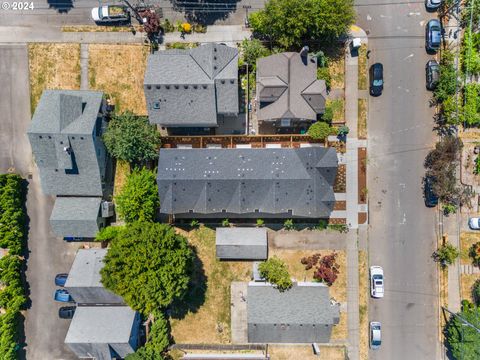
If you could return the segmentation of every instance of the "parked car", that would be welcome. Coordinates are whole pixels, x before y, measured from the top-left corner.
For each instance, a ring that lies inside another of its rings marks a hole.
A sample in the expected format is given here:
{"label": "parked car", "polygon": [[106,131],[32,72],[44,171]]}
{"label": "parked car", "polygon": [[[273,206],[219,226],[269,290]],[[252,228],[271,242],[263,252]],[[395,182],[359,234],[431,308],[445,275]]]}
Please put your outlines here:
{"label": "parked car", "polygon": [[472,217],[474,218],[469,218],[469,222],[468,222],[470,229],[475,230],[480,230],[480,218],[476,217]]}
{"label": "parked car", "polygon": [[370,269],[370,274],[371,292],[371,296],[375,298],[383,298],[384,296],[384,273],[382,267],[378,266],[371,266]]}
{"label": "parked car", "polygon": [[426,65],[426,88],[429,90],[433,91],[436,87],[438,83],[440,76],[440,67],[437,61],[435,60],[429,60]]}
{"label": "parked car", "polygon": [[112,5],[104,5],[106,6],[96,7],[91,10],[91,15],[93,20],[98,24],[125,24],[130,22],[130,14],[126,6]]}
{"label": "parked car", "polygon": [[55,277],[55,285],[63,287],[65,284],[68,277],[68,274],[64,273],[60,273],[62,274],[57,274]]}
{"label": "parked car", "polygon": [[69,319],[73,318],[76,308],[75,306],[69,306],[67,307],[61,307],[59,310],[59,318],[64,319]]}
{"label": "parked car", "polygon": [[441,5],[442,4],[442,0],[425,0],[425,5],[427,10],[430,11],[434,11],[438,9]]}
{"label": "parked car", "polygon": [[433,184],[434,180],[435,179],[430,176],[426,176],[424,179],[424,197],[425,205],[428,207],[434,207],[438,205],[438,197],[433,190]]}
{"label": "parked car", "polygon": [[426,26],[426,30],[425,47],[427,52],[436,53],[440,47],[441,43],[441,25],[439,19],[431,19]]}
{"label": "parked car", "polygon": [[383,83],[383,65],[380,63],[374,63],[370,68],[369,74],[370,80],[370,94],[373,96],[379,96],[382,94],[384,81]]}
{"label": "parked car", "polygon": [[57,289],[54,294],[54,300],[60,302],[73,302],[73,300],[71,296],[66,289]]}
{"label": "parked car", "polygon": [[370,322],[370,348],[374,350],[379,349],[381,345],[381,324],[382,323],[374,321]]}

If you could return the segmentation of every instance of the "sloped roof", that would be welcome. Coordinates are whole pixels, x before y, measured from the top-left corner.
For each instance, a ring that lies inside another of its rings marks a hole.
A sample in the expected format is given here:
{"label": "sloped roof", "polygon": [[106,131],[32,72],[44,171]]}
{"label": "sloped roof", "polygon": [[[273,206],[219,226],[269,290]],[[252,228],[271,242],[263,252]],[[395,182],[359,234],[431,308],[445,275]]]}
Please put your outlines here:
{"label": "sloped roof", "polygon": [[160,149],[158,175],[157,179],[159,188],[161,213],[170,214],[193,213],[197,215],[226,212],[236,214],[250,214],[255,217],[255,213],[286,214],[290,211],[292,216],[315,217],[328,217],[333,208],[334,199],[333,188],[338,163],[335,148],[310,147],[312,148],[291,148],[275,149],[269,148],[233,149]]}
{"label": "sloped roof", "polygon": [[325,108],[326,94],[326,85],[324,80],[317,80],[316,72],[317,68],[316,58],[310,57],[302,58],[299,53],[287,52],[264,57],[257,60],[257,92],[260,105],[257,112],[258,119],[262,121],[267,120],[275,120],[284,118],[299,119],[316,120],[316,115],[323,112]]}
{"label": "sloped roof", "polygon": [[289,290],[281,292],[268,283],[260,282],[250,282],[248,286],[247,297],[247,322],[250,324],[307,324],[330,325],[338,323],[339,313],[339,308],[335,305],[331,305],[328,286],[321,283],[306,282],[304,283],[295,283]]}
{"label": "sloped roof", "polygon": [[94,249],[79,249],[76,254],[74,261],[69,272],[65,287],[102,287],[100,271],[104,266],[103,260],[107,253],[107,249],[100,249],[96,248]]}

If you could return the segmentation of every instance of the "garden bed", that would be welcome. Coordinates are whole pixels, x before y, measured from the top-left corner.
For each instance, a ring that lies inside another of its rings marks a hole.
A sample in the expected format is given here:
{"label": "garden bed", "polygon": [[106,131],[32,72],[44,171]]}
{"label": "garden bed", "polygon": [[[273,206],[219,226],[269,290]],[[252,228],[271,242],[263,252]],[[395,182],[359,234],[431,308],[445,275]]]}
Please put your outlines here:
{"label": "garden bed", "polygon": [[367,108],[368,104],[367,99],[358,99],[358,125],[357,123],[358,138],[362,139],[366,139],[367,137]]}
{"label": "garden bed", "polygon": [[344,56],[341,56],[335,59],[329,59],[328,68],[329,73],[331,78],[331,89],[344,89],[345,85],[345,63]]}
{"label": "garden bed", "polygon": [[366,90],[367,88],[367,46],[366,44],[362,44],[358,52],[358,89],[361,90]]}
{"label": "garden bed", "polygon": [[367,152],[366,148],[358,148],[358,204],[367,204],[368,197],[367,180],[367,173],[366,175],[367,167]]}
{"label": "garden bed", "polygon": [[472,264],[472,260],[470,256],[469,255],[469,251],[473,244],[479,242],[480,242],[480,233],[470,232],[461,232],[460,237],[460,263],[463,265],[467,265]]}
{"label": "garden bed", "polygon": [[345,193],[346,191],[346,165],[344,164],[340,164],[337,169],[337,173],[335,181],[333,188],[334,193]]}

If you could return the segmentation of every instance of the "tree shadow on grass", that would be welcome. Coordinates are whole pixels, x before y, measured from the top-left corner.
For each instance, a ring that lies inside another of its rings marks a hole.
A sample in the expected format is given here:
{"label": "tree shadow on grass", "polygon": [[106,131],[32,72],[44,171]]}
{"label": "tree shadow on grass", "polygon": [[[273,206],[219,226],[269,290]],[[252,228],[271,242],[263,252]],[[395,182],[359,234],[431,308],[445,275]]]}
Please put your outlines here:
{"label": "tree shadow on grass", "polygon": [[208,279],[205,272],[202,262],[198,255],[196,247],[192,245],[192,250],[194,255],[193,264],[192,275],[188,289],[183,299],[174,301],[170,306],[168,312],[171,318],[182,320],[188,313],[195,313],[204,304],[206,297],[207,283]]}

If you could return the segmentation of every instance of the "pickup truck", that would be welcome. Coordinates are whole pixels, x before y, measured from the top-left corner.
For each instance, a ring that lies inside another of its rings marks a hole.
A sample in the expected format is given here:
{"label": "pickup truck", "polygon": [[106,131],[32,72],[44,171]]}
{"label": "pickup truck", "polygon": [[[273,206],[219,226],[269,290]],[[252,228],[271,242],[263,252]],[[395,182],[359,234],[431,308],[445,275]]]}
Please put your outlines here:
{"label": "pickup truck", "polygon": [[91,12],[92,19],[98,24],[124,24],[130,22],[130,14],[126,6],[112,5],[104,5],[106,6],[97,7],[93,8]]}

